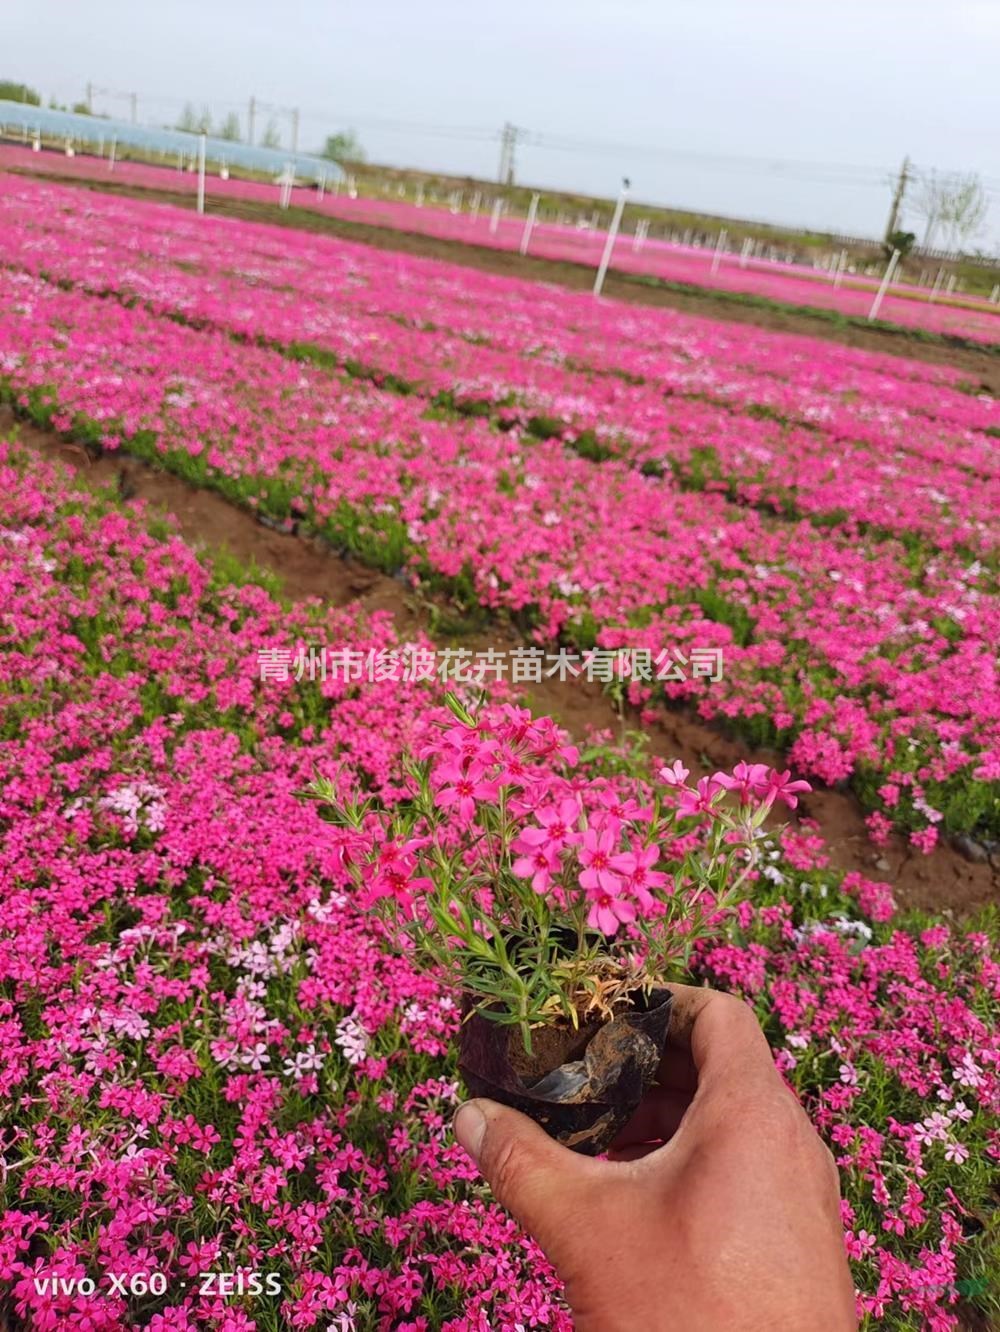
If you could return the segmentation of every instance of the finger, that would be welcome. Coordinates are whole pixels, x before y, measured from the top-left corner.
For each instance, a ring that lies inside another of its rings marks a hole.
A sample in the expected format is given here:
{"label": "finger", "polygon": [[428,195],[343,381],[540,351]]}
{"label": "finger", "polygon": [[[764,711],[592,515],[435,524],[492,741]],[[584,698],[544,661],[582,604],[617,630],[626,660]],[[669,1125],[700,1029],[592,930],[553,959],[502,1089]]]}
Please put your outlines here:
{"label": "finger", "polygon": [[[705,988],[671,985],[670,989],[674,997],[668,1034],[668,1049],[688,1053],[699,1093],[720,1081],[730,1085],[735,1082],[755,1086],[780,1082],[767,1041],[753,1012],[745,1002],[733,996]],[[683,1085],[684,1066],[675,1055],[664,1066],[664,1084],[670,1077]]]}
{"label": "finger", "polygon": [[488,1100],[477,1099],[460,1106],[454,1120],[454,1132],[459,1142],[473,1158],[497,1199],[550,1254],[567,1219],[606,1177],[607,1164],[576,1154],[559,1144],[527,1116]]}
{"label": "finger", "polygon": [[678,1128],[684,1115],[691,1103],[691,1093],[666,1088],[654,1087],[644,1097],[636,1112],[614,1140],[611,1148],[618,1150],[638,1144],[662,1143],[668,1140]]}

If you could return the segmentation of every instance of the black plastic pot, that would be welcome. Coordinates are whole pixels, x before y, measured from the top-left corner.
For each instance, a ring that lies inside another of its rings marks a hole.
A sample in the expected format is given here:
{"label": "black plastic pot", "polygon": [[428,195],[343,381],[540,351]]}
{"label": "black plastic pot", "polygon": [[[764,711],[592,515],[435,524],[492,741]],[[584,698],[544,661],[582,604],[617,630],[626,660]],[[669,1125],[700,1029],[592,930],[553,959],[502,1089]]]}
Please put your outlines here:
{"label": "black plastic pot", "polygon": [[461,1029],[459,1067],[469,1092],[508,1105],[530,1116],[565,1147],[590,1156],[603,1153],[635,1112],[645,1092],[652,1086],[666,1044],[672,996],[668,990],[653,990],[648,996],[636,991],[629,1006],[610,1020],[593,1022],[574,1030],[568,1023],[536,1029],[532,1034],[532,1056],[526,1054],[518,1027],[496,1023],[478,1013],[466,1019]]}

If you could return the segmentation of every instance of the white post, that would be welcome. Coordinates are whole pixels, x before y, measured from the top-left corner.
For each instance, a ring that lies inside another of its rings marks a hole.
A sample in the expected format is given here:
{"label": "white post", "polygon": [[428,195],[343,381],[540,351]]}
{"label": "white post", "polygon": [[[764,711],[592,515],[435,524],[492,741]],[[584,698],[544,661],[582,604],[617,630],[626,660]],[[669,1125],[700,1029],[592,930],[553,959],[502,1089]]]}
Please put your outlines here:
{"label": "white post", "polygon": [[993,289],[990,298],[990,303],[996,304],[1000,299],[1000,282],[993,287]]}
{"label": "white post", "polygon": [[846,272],[848,259],[848,252],[845,248],[841,250],[836,277],[834,283],[835,288],[840,289],[844,274]]}
{"label": "white post", "polygon": [[741,252],[740,261],[740,267],[745,269],[747,267],[751,249],[754,243],[752,238],[749,237],[744,240]]}
{"label": "white post", "polygon": [[417,187],[415,202],[415,206],[418,208],[422,208],[424,204],[424,186],[422,182]]}
{"label": "white post", "polygon": [[719,270],[722,255],[728,234],[726,229],[722,228],[719,233],[711,267],[711,272],[713,276],[717,274]]}
{"label": "white post", "polygon": [[32,152],[40,152],[41,144],[40,136],[37,133],[33,138],[32,143]]}
{"label": "white post", "polygon": [[197,210],[198,214],[204,214],[205,205],[206,147],[207,138],[205,133],[201,133],[199,137],[198,168],[197,199]]}
{"label": "white post", "polygon": [[637,224],[633,238],[632,248],[633,252],[639,252],[642,248],[648,235],[649,227],[649,219],[641,219]]}
{"label": "white post", "polygon": [[882,280],[867,317],[869,322],[874,320],[878,314],[884,297],[894,275],[901,256],[899,249],[894,249]]}
{"label": "white post", "polygon": [[474,224],[478,219],[481,203],[481,191],[478,190],[473,193],[470,204],[470,218]]}
{"label": "white post", "polygon": [[318,201],[322,202],[324,196],[326,180],[326,175],[324,171],[319,177],[318,186]]}
{"label": "white post", "polygon": [[946,289],[946,295],[950,296],[954,292],[957,280],[957,276],[953,273],[949,278]]}
{"label": "white post", "polygon": [[536,191],[532,196],[518,252],[523,256],[527,254],[531,235],[535,223],[540,195]]}
{"label": "white post", "polygon": [[938,271],[929,299],[929,303],[934,303],[940,290],[944,277],[944,270],[942,266]]}
{"label": "white post", "polygon": [[117,144],[116,137],[112,137],[110,150],[109,153],[109,171],[113,171],[114,169],[116,157],[116,146]]}
{"label": "white post", "polygon": [[609,228],[600,263],[595,280],[593,291],[595,298],[600,296],[607,270],[609,266],[620,224],[629,188],[627,180],[623,182]]}
{"label": "white post", "polygon": [[500,216],[503,206],[503,201],[501,197],[496,197],[493,202],[491,213],[489,228],[491,234],[496,234],[499,224]]}

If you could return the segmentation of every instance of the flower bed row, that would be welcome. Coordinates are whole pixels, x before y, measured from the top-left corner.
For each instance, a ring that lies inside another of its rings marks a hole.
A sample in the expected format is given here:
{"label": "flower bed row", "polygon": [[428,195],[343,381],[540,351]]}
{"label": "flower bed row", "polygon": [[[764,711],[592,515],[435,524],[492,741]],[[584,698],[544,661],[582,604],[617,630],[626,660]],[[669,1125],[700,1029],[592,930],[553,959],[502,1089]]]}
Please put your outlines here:
{"label": "flower bed row", "polygon": [[[744,303],[784,306],[860,323],[867,319],[880,279],[847,273],[837,287],[827,275],[767,261],[750,260],[745,267],[727,253],[718,272],[712,273],[713,250],[647,240],[638,252],[623,235],[614,250],[612,269],[689,291],[726,294]],[[404,201],[355,197],[330,189],[322,200],[313,186],[292,190],[291,205],[344,220],[496,250],[518,250],[524,233],[524,217],[501,215],[494,231],[485,212],[455,213],[436,206],[419,207]],[[955,338],[994,346],[1000,342],[1000,312],[984,298],[941,293],[931,300],[931,290],[908,285],[889,290],[882,304],[879,322],[921,336]],[[0,147],[0,164],[22,173],[44,172],[67,178],[195,196],[197,179],[193,171],[119,161],[112,177],[104,160],[83,156],[71,158],[8,145]],[[598,267],[606,232],[543,222],[533,228],[530,246],[533,256]],[[278,185],[235,179],[220,181],[210,170],[206,182],[209,211],[214,199],[229,202],[242,199],[277,206],[280,192]]]}

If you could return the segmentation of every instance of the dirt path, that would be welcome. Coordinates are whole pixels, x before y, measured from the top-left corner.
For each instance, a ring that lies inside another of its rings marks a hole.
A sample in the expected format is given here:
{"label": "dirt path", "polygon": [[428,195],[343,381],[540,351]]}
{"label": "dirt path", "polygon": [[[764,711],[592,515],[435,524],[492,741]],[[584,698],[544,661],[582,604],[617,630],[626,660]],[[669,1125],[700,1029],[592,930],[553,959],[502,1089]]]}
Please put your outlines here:
{"label": "dirt path", "polygon": [[[872,329],[845,319],[841,323],[795,310],[749,305],[738,294],[702,290],[678,291],[629,274],[609,272],[604,287],[605,295],[630,303],[675,309],[695,316],[750,324],[772,331],[821,338],[868,351],[958,367],[980,390],[1000,397],[1000,354],[943,340],[925,341],[904,330]],[[207,202],[211,213],[341,237],[382,249],[442,260],[483,271],[555,284],[574,290],[591,290],[594,278],[592,267],[571,261],[546,259],[344,219],[295,206],[285,211],[264,202],[212,199]],[[192,208],[196,205],[191,195],[31,172],[30,176],[59,184]]]}
{"label": "dirt path", "polygon": [[[193,487],[178,477],[123,455],[91,458],[84,449],[26,423],[16,423],[19,438],[43,454],[72,464],[89,483],[114,485],[127,501],[140,499],[173,514],[186,541],[209,554],[224,549],[248,564],[251,560],[280,578],[285,594],[294,601],[313,596],[332,606],[355,604],[367,611],[389,610],[402,637],[421,630],[433,637],[431,606],[416,599],[401,584],[357,562],[336,556],[320,543],[273,531],[213,492]],[[816,820],[827,842],[832,866],[891,883],[901,904],[961,915],[998,899],[1000,876],[989,863],[969,861],[948,845],[938,847],[931,856],[915,855],[901,838],[878,850],[868,840],[862,811],[852,794],[821,788],[802,801],[800,813]],[[643,727],[636,716],[626,718],[627,728],[645,732],[650,754],[669,760],[680,757],[695,775],[747,759],[778,763],[778,754],[754,750],[715,727],[700,721],[691,710],[663,711],[656,723]],[[593,730],[620,730],[621,722],[611,701],[595,683],[549,679],[525,690],[525,701],[537,712],[553,715],[577,741],[586,740]],[[521,641],[510,627],[499,624],[486,633],[461,637],[460,644],[477,651],[489,646],[502,649]],[[0,407],[0,436],[16,425],[12,411]]]}

